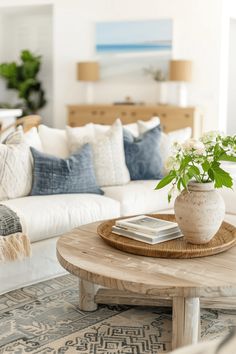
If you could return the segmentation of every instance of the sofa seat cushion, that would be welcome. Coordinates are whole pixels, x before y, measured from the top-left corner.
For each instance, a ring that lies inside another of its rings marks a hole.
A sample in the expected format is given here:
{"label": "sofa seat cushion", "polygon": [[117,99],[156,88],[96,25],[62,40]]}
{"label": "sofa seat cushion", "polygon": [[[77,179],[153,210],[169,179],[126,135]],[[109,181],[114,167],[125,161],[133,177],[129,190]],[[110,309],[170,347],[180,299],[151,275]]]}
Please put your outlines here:
{"label": "sofa seat cushion", "polygon": [[156,180],[140,180],[138,181],[131,181],[127,184],[122,186],[118,186],[106,187],[102,188],[104,191],[106,196],[116,200],[120,202],[121,206],[121,216],[126,216],[130,215],[152,213],[157,212],[161,210],[168,209],[173,207],[173,200],[169,204],[167,199],[167,195],[170,185],[164,188],[159,190],[154,190],[155,187],[158,181]]}
{"label": "sofa seat cushion", "polygon": [[120,206],[119,202],[103,196],[91,194],[64,194],[60,195],[38,196],[30,196],[22,198],[9,200],[1,202],[11,208],[21,216],[22,220],[25,224],[26,231],[32,243],[33,242],[49,238],[59,235],[81,225],[105,219],[119,217],[120,215]]}

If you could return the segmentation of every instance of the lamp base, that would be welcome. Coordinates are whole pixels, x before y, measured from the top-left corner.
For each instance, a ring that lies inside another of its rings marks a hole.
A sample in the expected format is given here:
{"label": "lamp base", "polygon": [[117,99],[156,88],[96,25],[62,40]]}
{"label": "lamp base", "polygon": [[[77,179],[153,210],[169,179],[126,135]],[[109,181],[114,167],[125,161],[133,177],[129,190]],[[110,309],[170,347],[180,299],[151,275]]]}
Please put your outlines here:
{"label": "lamp base", "polygon": [[94,102],[94,90],[93,83],[91,82],[86,82],[85,87],[86,85],[85,89],[86,93],[86,104],[93,104]]}
{"label": "lamp base", "polygon": [[178,105],[181,107],[187,107],[188,103],[188,96],[187,87],[185,83],[181,82],[178,84],[177,91],[177,95]]}

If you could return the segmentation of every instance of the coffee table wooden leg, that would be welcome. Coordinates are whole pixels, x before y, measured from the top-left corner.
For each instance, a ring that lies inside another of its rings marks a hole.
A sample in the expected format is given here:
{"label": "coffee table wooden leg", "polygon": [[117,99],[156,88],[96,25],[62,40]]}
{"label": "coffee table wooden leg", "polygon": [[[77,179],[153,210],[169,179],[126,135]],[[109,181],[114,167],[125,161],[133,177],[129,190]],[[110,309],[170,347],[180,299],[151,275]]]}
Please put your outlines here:
{"label": "coffee table wooden leg", "polygon": [[97,305],[94,301],[94,298],[96,294],[97,289],[97,285],[87,281],[80,279],[79,280],[79,308],[84,311],[94,311],[97,309]]}
{"label": "coffee table wooden leg", "polygon": [[174,297],[173,299],[172,334],[172,349],[175,349],[185,345],[193,344],[198,342],[199,336],[200,322],[199,324],[200,316],[200,303],[199,298],[194,298]]}

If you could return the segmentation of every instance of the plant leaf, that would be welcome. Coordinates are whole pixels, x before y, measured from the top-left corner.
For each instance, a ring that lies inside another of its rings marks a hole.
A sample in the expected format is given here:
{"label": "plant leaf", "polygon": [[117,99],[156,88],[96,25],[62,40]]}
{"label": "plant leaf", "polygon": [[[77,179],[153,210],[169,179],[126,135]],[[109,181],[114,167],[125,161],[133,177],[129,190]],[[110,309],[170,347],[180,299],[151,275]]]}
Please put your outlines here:
{"label": "plant leaf", "polygon": [[214,175],[215,184],[215,188],[220,188],[223,186],[227,186],[225,187],[231,188],[233,185],[233,181],[229,173],[225,171],[218,166],[212,166],[212,171]]}
{"label": "plant leaf", "polygon": [[155,190],[156,190],[160,189],[164,187],[170,183],[171,183],[174,178],[176,178],[175,174],[174,174],[170,172],[170,173],[163,178],[157,185],[155,188]]}
{"label": "plant leaf", "polygon": [[225,153],[223,155],[222,153],[219,159],[221,161],[225,161],[236,162],[236,156],[228,155]]}

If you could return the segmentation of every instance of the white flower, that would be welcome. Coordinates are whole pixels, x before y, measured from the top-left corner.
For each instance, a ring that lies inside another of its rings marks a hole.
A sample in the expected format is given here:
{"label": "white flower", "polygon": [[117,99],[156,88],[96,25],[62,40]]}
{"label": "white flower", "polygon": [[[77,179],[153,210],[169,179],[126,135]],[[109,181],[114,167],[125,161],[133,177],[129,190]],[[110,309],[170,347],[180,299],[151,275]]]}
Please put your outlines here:
{"label": "white flower", "polygon": [[178,170],[180,167],[180,162],[178,160],[177,161],[175,157],[171,156],[169,157],[168,158],[165,164],[166,171],[167,170]]}
{"label": "white flower", "polygon": [[171,147],[172,152],[175,154],[181,151],[182,149],[182,147],[180,143],[176,141],[174,141]]}
{"label": "white flower", "polygon": [[201,138],[200,140],[205,144],[207,144],[215,142],[217,137],[220,135],[222,135],[221,132],[217,131],[211,131],[204,133]]}
{"label": "white flower", "polygon": [[184,142],[182,146],[185,152],[186,153],[193,152],[198,155],[201,155],[205,153],[205,148],[204,143],[196,139],[191,138],[193,139],[188,139],[188,140]]}

